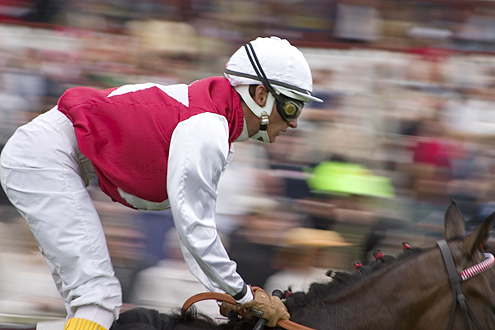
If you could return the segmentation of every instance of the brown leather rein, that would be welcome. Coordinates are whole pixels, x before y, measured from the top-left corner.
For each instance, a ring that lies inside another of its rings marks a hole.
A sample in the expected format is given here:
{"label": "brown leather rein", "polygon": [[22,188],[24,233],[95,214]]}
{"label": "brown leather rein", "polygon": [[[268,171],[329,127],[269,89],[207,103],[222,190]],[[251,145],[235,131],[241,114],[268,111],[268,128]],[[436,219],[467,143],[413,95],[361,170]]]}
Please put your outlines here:
{"label": "brown leather rein", "polygon": [[[197,302],[205,300],[209,300],[213,299],[218,301],[227,302],[233,304],[237,304],[234,298],[228,294],[213,292],[203,292],[190,297],[190,298],[185,301],[182,307],[182,312],[185,312],[192,305]],[[287,330],[316,330],[297,323],[293,322],[289,320],[279,320],[277,325]]]}

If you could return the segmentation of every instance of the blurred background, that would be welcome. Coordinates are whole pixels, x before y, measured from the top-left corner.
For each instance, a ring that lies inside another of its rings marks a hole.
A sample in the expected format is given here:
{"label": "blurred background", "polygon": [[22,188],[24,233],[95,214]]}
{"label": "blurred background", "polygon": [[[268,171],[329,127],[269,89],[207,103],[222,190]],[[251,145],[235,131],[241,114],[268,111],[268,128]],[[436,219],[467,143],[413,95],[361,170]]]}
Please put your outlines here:
{"label": "blurred background", "polygon": [[[468,233],[495,208],[495,1],[455,0],[168,0],[117,1],[113,0],[0,0],[0,149],[17,127],[51,108],[66,89],[78,85],[107,88],[129,83],[188,84],[197,79],[221,74],[230,55],[244,43],[259,36],[278,36],[287,39],[304,53],[313,71],[315,94],[326,102],[307,105],[296,128],[278,137],[276,143],[268,145],[252,141],[236,144],[236,156],[220,181],[218,203],[218,229],[229,254],[238,264],[238,271],[249,284],[274,289],[305,290],[312,281],[329,281],[325,274],[328,269],[352,271],[354,261],[371,262],[375,249],[387,254],[399,254],[405,241],[416,247],[431,247],[443,234],[443,214],[451,199],[456,200],[467,221]],[[205,290],[190,273],[181,258],[170,212],[138,212],[113,203],[99,191],[97,182],[91,182],[90,190],[102,219],[116,273],[122,284],[126,306],[142,306],[166,312],[179,307],[191,295]],[[65,309],[27,225],[0,191],[0,325],[7,329],[65,317]],[[199,307],[212,316],[218,314],[216,304]]]}

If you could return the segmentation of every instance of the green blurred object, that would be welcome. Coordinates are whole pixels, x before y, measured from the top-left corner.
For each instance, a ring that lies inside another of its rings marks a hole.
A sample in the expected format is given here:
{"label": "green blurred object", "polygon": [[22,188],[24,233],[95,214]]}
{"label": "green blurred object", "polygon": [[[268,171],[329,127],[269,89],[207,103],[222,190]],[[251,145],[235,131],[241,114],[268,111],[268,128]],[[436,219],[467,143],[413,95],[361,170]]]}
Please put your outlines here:
{"label": "green blurred object", "polygon": [[367,169],[361,165],[341,162],[329,161],[323,162],[316,166],[307,180],[308,185],[311,189],[319,192],[352,195],[358,195],[390,198],[394,197],[394,189],[389,178],[374,175]]}

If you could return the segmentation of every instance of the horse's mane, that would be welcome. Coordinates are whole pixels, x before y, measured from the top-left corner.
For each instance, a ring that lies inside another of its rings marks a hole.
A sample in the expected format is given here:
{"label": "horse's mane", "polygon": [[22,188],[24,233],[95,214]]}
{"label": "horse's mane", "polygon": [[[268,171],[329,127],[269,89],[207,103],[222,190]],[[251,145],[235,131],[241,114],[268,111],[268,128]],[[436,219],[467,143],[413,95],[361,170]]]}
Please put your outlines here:
{"label": "horse's mane", "polygon": [[[198,312],[195,306],[191,306],[186,313],[175,312],[172,316],[177,324],[187,325],[191,330],[195,329],[210,330],[232,330],[253,329],[257,320],[256,318],[246,319],[240,318],[232,309],[228,316],[228,322],[218,322],[206,315]],[[148,329],[130,329],[133,330],[150,330]]]}
{"label": "horse's mane", "polygon": [[173,311],[169,314],[159,312],[158,310],[140,307],[135,308],[120,314],[119,319],[115,321],[110,330],[172,330],[179,324],[184,325],[186,329],[218,330],[219,328],[216,322],[211,317],[199,312],[195,306],[191,306],[187,311],[183,313],[179,310]]}
{"label": "horse's mane", "polygon": [[299,292],[291,293],[290,288],[284,292],[287,296],[285,303],[290,313],[295,308],[305,306],[314,302],[330,296],[334,296],[343,289],[359,282],[363,279],[379,270],[383,269],[388,266],[400,260],[402,260],[415,255],[421,254],[424,250],[420,248],[408,248],[398,255],[397,256],[385,255],[368,264],[357,268],[355,272],[337,271],[329,270],[326,274],[332,278],[332,280],[326,283],[320,283],[316,282],[311,284],[307,292]]}

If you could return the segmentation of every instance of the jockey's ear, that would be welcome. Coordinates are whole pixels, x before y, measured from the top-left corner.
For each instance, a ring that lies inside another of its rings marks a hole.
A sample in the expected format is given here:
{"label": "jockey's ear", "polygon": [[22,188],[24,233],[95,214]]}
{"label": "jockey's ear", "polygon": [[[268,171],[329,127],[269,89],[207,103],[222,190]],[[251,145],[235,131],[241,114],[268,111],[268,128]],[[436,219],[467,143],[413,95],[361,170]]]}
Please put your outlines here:
{"label": "jockey's ear", "polygon": [[482,224],[478,227],[476,229],[473,233],[471,233],[463,243],[463,251],[466,251],[470,258],[480,246],[482,244],[487,240],[490,234],[490,229],[492,228],[495,217],[495,212],[494,212],[484,220]]}
{"label": "jockey's ear", "polygon": [[445,214],[445,223],[444,236],[446,241],[456,238],[463,239],[465,236],[465,220],[455,201],[453,199]]}

